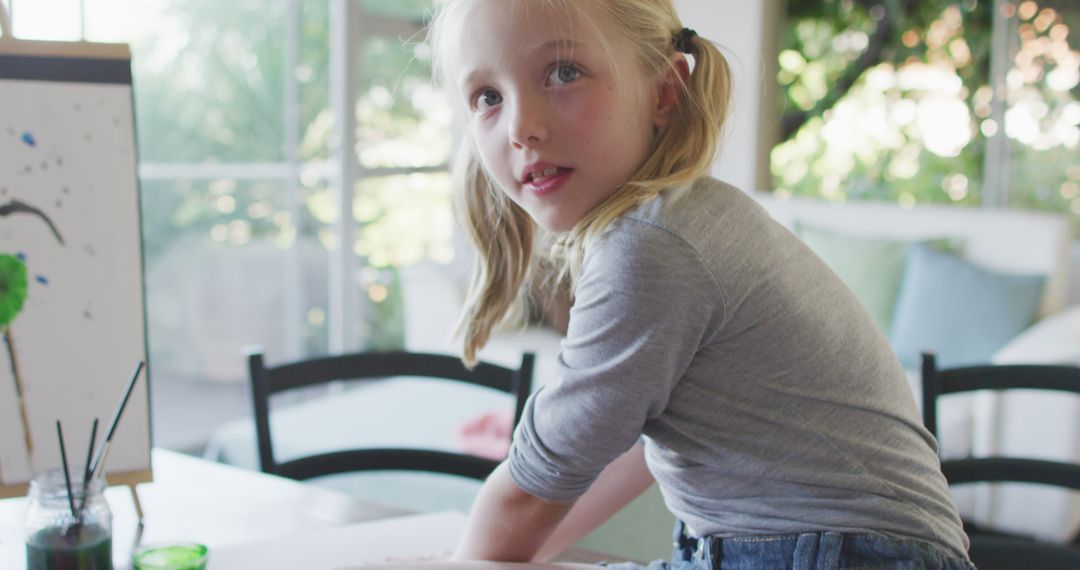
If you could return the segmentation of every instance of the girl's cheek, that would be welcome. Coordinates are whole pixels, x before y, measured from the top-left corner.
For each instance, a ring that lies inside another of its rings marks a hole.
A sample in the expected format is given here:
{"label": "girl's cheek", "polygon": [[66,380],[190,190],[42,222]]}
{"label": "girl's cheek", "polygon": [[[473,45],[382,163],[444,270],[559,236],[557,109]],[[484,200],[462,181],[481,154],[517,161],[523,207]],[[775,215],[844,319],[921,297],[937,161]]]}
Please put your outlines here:
{"label": "girl's cheek", "polygon": [[510,182],[512,177],[509,173],[508,161],[505,155],[500,151],[500,147],[497,142],[489,138],[479,140],[479,150],[482,161],[486,169],[493,175],[497,182],[502,186]]}
{"label": "girl's cheek", "polygon": [[497,121],[487,120],[481,122],[474,127],[474,131],[480,142],[481,147],[486,151],[490,152],[498,147],[499,130]]}

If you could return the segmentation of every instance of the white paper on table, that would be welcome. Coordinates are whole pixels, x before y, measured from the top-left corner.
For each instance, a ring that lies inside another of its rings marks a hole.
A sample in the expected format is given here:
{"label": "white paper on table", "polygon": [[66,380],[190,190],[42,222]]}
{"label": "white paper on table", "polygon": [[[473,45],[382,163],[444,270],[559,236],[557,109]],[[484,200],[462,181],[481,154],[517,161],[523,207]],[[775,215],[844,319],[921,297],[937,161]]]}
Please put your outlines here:
{"label": "white paper on table", "polygon": [[208,570],[229,570],[241,568],[258,568],[262,570],[287,569],[326,570],[399,560],[403,561],[429,556],[450,555],[464,530],[467,516],[459,512],[442,512],[382,520],[323,530],[270,540],[212,548],[209,553]]}

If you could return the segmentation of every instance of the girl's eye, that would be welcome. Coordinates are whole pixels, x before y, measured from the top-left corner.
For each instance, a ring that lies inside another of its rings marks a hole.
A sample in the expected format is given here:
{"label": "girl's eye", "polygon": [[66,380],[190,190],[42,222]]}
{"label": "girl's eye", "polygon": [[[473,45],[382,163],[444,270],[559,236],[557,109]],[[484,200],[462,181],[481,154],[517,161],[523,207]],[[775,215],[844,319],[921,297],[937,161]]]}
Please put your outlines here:
{"label": "girl's eye", "polygon": [[497,105],[502,102],[502,96],[498,92],[491,89],[485,89],[476,96],[474,103],[475,107],[478,111],[482,111]]}
{"label": "girl's eye", "polygon": [[569,64],[559,64],[552,72],[550,77],[557,83],[562,84],[567,84],[577,80],[582,74],[581,70],[576,66]]}

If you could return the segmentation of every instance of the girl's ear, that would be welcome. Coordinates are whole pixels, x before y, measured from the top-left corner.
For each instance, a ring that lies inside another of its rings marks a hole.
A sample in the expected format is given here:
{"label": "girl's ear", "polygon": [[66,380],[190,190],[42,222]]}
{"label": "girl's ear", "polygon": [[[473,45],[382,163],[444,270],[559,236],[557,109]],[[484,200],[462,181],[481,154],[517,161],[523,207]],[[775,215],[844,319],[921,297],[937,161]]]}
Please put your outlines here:
{"label": "girl's ear", "polygon": [[676,108],[684,91],[683,86],[689,84],[689,65],[684,54],[676,52],[672,57],[671,66],[659,77],[658,96],[653,115],[653,121],[655,129],[663,129],[669,124]]}

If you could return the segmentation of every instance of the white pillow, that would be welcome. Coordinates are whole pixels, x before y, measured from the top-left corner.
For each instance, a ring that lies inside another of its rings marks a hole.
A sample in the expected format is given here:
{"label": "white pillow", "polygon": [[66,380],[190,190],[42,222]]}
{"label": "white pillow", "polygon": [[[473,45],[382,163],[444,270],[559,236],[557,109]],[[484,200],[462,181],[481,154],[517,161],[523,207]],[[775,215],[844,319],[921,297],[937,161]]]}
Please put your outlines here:
{"label": "white pillow", "polygon": [[1080,305],[1076,305],[1040,321],[1016,337],[996,352],[992,359],[995,364],[1052,364],[1080,366]]}
{"label": "white pillow", "polygon": [[[1017,455],[1059,461],[1074,462],[1080,459],[1080,399],[1053,394],[1017,392],[1005,395],[987,395],[997,411],[996,415],[976,416],[976,434],[992,434],[979,454]],[[1062,542],[1068,540],[1080,526],[1080,500],[1066,490],[1035,486],[1004,485],[989,490],[987,516],[974,521],[1002,530],[1032,534],[1044,539]],[[997,364],[1044,364],[1080,366],[1080,304],[1043,319],[1015,338],[995,354],[992,360]]]}

